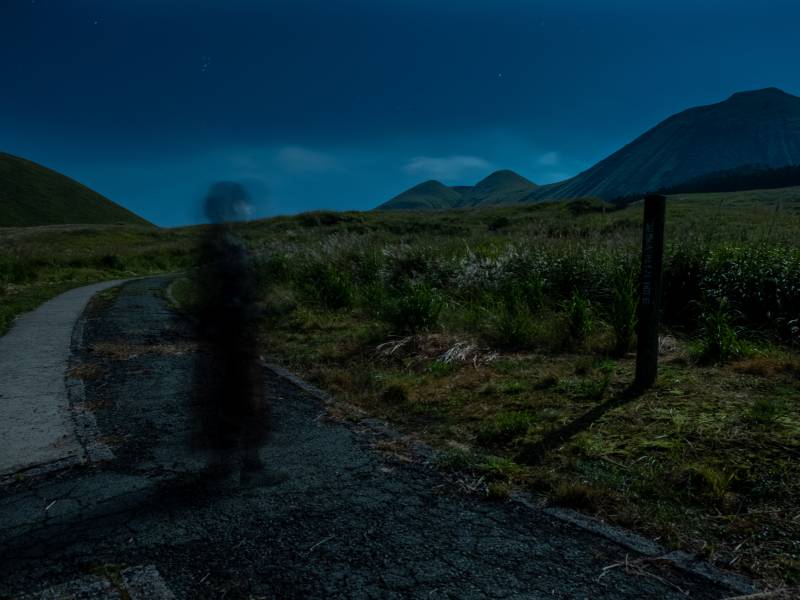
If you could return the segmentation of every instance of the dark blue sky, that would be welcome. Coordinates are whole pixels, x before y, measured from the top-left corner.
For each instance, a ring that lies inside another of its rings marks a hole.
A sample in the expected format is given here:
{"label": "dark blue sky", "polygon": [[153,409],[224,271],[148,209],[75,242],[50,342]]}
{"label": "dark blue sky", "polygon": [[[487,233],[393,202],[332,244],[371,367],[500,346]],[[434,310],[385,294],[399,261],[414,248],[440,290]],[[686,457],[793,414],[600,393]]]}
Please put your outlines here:
{"label": "dark blue sky", "polygon": [[368,209],[422,180],[435,177],[449,184],[471,184],[498,168],[511,168],[539,183],[553,182],[583,170],[672,113],[694,105],[718,102],[736,91],[772,86],[800,95],[800,3],[795,0],[609,0],[484,0],[47,0],[0,0],[0,150],[26,157],[74,177],[162,226],[200,221],[199,203],[209,184],[222,178],[246,182],[256,199],[256,217],[321,208]]}

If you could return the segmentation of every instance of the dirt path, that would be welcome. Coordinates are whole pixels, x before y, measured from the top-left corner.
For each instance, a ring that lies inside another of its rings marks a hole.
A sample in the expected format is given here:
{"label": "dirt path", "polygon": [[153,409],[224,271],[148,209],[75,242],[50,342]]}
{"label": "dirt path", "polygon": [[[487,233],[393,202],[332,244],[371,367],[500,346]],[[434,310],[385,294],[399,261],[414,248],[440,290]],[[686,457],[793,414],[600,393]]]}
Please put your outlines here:
{"label": "dirt path", "polygon": [[0,598],[70,581],[104,567],[106,573],[138,565],[153,565],[177,598],[686,598],[724,598],[731,592],[656,563],[625,569],[637,556],[615,543],[515,503],[493,503],[466,495],[424,464],[396,460],[376,450],[377,434],[329,420],[321,403],[273,375],[266,380],[276,423],[274,435],[262,452],[266,461],[288,471],[292,478],[278,487],[242,489],[233,484],[211,490],[197,485],[192,474],[202,467],[203,458],[190,450],[189,392],[194,359],[192,330],[171,312],[162,298],[168,279],[156,278],[127,283],[112,304],[91,310],[74,351],[76,360],[91,361],[102,375],[85,384],[85,400],[93,409],[102,439],[113,449],[114,459],[0,489]]}

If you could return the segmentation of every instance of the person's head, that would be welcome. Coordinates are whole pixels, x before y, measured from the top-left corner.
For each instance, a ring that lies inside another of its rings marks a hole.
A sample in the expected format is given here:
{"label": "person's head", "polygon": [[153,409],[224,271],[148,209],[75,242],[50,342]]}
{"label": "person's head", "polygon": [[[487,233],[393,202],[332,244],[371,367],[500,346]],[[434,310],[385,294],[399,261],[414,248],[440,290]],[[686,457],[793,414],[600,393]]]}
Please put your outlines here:
{"label": "person's head", "polygon": [[221,223],[246,219],[251,214],[251,206],[248,192],[241,184],[229,181],[220,181],[211,185],[205,199],[204,208],[207,217],[211,223]]}

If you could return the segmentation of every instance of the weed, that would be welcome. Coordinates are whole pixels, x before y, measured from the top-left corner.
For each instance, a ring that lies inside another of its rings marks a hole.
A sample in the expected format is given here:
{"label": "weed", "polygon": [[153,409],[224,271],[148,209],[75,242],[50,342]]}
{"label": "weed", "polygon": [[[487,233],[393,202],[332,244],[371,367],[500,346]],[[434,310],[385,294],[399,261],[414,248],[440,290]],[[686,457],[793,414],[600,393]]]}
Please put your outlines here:
{"label": "weed", "polygon": [[616,274],[612,283],[612,292],[611,301],[607,311],[608,321],[613,330],[615,338],[613,352],[617,356],[622,356],[627,353],[631,346],[637,323],[638,291],[635,272],[631,270],[624,270],[620,269]]}
{"label": "weed", "polygon": [[702,320],[699,359],[704,363],[722,363],[733,357],[744,355],[745,346],[739,338],[739,331],[732,323],[733,317],[727,299],[723,297],[718,302],[711,299],[707,300],[701,315]]}
{"label": "weed", "polygon": [[577,345],[584,342],[593,329],[593,322],[590,310],[590,304],[588,299],[579,291],[575,290],[565,307],[567,316],[569,336],[571,341]]}
{"label": "weed", "polygon": [[491,422],[482,427],[477,435],[477,439],[478,443],[484,446],[497,445],[505,444],[525,435],[528,431],[530,427],[535,421],[535,417],[531,413],[525,412],[503,412],[496,415]]}
{"label": "weed", "polygon": [[687,483],[690,490],[706,496],[715,502],[721,502],[725,500],[730,488],[731,484],[736,477],[736,473],[725,468],[721,468],[708,464],[702,463],[689,466],[686,470]]}
{"label": "weed", "polygon": [[586,483],[561,481],[552,492],[549,498],[550,503],[554,505],[570,508],[590,510],[596,508],[607,494],[603,491]]}
{"label": "weed", "polygon": [[455,361],[451,361],[435,360],[429,365],[427,369],[429,373],[436,377],[442,377],[451,374],[459,367]]}
{"label": "weed", "polygon": [[484,459],[478,466],[478,470],[485,474],[489,478],[496,480],[501,480],[509,482],[516,477],[520,476],[523,472],[524,468],[511,459],[495,456],[488,455]]}
{"label": "weed", "polygon": [[748,420],[757,425],[765,426],[775,424],[787,411],[787,403],[782,397],[760,397],[755,400],[748,410],[747,414]]}
{"label": "weed", "polygon": [[496,501],[503,501],[509,498],[511,487],[508,483],[495,481],[488,484],[486,488],[486,495],[489,500]]}
{"label": "weed", "polygon": [[481,456],[469,449],[463,448],[450,448],[439,453],[436,459],[436,463],[439,468],[446,471],[458,471],[472,469],[481,462]]}
{"label": "weed", "polygon": [[354,288],[348,273],[334,264],[326,263],[310,263],[301,275],[301,286],[306,296],[322,307],[333,310],[342,309],[351,306],[354,296]]}

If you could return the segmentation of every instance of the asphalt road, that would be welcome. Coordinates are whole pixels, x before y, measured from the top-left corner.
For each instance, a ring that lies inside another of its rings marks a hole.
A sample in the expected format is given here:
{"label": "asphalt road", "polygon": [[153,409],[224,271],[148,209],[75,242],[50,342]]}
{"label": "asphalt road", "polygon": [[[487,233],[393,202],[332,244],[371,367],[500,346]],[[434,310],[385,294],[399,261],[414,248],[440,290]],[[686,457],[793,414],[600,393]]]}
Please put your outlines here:
{"label": "asphalt road", "polygon": [[98,423],[95,441],[79,435],[84,444],[99,443],[110,448],[113,458],[15,482],[0,489],[0,597],[12,597],[71,581],[90,573],[118,573],[127,566],[153,565],[177,598],[686,598],[724,598],[732,592],[655,562],[635,568],[636,554],[606,539],[516,503],[490,502],[468,494],[424,463],[402,461],[376,449],[381,439],[373,430],[329,419],[321,402],[271,374],[266,383],[274,417],[274,432],[261,454],[267,463],[289,472],[291,478],[280,486],[241,488],[233,480],[211,488],[199,484],[196,476],[206,458],[192,449],[191,388],[197,349],[191,326],[171,311],[162,297],[167,278],[129,281],[112,302],[91,307],[82,319],[82,334],[72,349],[74,362],[92,364],[94,377],[85,381],[83,401]]}

